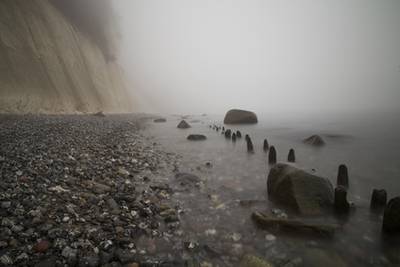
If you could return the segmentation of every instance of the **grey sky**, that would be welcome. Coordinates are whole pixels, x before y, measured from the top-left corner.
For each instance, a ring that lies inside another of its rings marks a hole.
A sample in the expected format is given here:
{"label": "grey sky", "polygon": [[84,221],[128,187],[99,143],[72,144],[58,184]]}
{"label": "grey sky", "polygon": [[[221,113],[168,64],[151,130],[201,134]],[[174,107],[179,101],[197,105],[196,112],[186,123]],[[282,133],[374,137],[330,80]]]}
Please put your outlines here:
{"label": "grey sky", "polygon": [[260,112],[279,111],[309,111],[398,109],[400,97],[400,0],[394,0],[196,0],[115,0],[116,10],[120,17],[122,36],[121,58],[135,95],[142,101],[142,111],[178,113],[221,113],[232,107],[245,108]]}

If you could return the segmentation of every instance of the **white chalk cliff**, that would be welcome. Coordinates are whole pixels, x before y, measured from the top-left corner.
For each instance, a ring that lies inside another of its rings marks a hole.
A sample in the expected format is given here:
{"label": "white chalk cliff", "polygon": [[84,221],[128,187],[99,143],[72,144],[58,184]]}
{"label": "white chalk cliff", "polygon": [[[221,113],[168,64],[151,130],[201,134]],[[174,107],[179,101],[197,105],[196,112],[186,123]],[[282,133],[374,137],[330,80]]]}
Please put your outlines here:
{"label": "white chalk cliff", "polygon": [[47,0],[0,0],[0,112],[15,113],[60,113],[93,112],[101,110],[107,112],[128,112],[134,109],[131,99],[124,84],[123,73],[116,60],[107,61],[99,46],[88,36],[74,26],[63,13]]}

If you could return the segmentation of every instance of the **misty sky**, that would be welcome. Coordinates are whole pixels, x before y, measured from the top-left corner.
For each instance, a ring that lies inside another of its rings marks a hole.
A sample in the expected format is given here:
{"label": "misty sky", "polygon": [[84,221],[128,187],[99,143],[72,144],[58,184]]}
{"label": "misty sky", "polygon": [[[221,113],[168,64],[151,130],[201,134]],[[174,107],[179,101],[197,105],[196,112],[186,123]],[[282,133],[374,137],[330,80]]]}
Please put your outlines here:
{"label": "misty sky", "polygon": [[121,59],[135,95],[140,98],[142,111],[151,112],[186,113],[222,113],[233,107],[249,109],[259,112],[284,111],[294,112],[301,111],[313,112],[322,111],[383,110],[400,109],[400,0],[192,0],[115,0],[116,11],[120,18],[122,38]]}

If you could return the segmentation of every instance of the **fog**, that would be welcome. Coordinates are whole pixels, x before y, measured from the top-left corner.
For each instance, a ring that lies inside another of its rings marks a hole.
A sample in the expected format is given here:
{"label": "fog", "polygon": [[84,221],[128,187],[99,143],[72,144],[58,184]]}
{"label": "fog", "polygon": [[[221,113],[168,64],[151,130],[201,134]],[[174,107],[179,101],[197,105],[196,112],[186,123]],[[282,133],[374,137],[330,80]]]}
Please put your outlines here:
{"label": "fog", "polygon": [[398,109],[400,97],[400,0],[349,0],[327,1],[304,0],[298,1],[274,0],[117,0],[114,5],[119,18],[122,41],[120,49],[120,58],[135,96],[141,103],[139,109],[148,112],[183,113],[222,113],[233,107],[265,112],[389,111]]}

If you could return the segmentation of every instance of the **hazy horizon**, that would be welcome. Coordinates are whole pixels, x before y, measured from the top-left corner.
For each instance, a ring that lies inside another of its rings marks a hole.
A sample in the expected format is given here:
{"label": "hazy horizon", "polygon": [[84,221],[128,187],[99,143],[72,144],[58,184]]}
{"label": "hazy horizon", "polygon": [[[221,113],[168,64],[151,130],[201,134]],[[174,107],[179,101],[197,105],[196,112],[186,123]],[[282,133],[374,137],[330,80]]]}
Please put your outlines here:
{"label": "hazy horizon", "polygon": [[116,13],[119,17],[122,37],[120,52],[120,58],[134,95],[141,103],[139,110],[147,112],[183,113],[222,113],[230,108],[243,108],[261,112],[288,112],[387,111],[399,109],[400,91],[400,33],[397,28],[400,23],[400,1],[353,0],[349,1],[274,1],[252,0],[248,1],[140,0],[117,0],[115,4]]}

